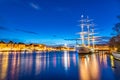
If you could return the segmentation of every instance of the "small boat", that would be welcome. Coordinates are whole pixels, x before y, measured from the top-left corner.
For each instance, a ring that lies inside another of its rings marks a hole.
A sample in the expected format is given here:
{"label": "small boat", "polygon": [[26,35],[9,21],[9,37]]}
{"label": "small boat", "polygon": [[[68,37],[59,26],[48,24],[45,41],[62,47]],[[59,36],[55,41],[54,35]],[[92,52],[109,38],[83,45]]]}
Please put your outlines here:
{"label": "small boat", "polygon": [[113,52],[112,54],[115,59],[120,60],[120,52]]}

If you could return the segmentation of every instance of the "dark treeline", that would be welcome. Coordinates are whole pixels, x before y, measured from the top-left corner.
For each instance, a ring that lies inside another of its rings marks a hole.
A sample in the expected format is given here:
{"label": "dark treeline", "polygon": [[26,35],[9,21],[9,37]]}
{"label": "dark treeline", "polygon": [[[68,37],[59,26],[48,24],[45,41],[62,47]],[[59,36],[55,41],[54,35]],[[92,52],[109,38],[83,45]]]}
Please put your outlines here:
{"label": "dark treeline", "polygon": [[6,42],[2,40],[1,39],[0,43],[7,43],[18,44],[26,44],[21,42],[16,42],[12,41]]}
{"label": "dark treeline", "polygon": [[117,16],[117,17],[119,20],[119,22],[115,24],[116,25],[112,28],[113,30],[113,35],[109,42],[109,44],[110,48],[114,50],[116,47],[117,49],[117,51],[120,52],[120,16]]}
{"label": "dark treeline", "polygon": [[[2,40],[1,39],[0,43],[9,44],[24,44],[24,45],[28,43],[19,42],[16,42],[12,41],[6,42]],[[39,44],[37,43],[29,43],[30,45],[35,44]],[[42,44],[40,45],[44,45],[46,44]]]}

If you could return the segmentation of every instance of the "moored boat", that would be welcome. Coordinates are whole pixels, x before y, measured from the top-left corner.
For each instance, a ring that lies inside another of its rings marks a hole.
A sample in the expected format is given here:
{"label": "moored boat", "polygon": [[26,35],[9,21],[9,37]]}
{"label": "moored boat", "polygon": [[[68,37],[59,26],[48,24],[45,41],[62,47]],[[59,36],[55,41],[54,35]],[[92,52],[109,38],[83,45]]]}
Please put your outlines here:
{"label": "moored boat", "polygon": [[112,54],[115,59],[120,60],[120,52],[113,52]]}
{"label": "moored boat", "polygon": [[[95,24],[93,24],[92,19],[89,19],[88,15],[85,19],[83,15],[81,15],[80,25],[81,29],[81,31],[77,33],[80,35],[80,38],[74,39],[66,39],[69,40],[75,40],[76,42],[76,46],[75,47],[76,51],[80,54],[87,54],[92,53],[95,51],[95,47],[94,49],[95,45],[95,40],[97,37],[93,35],[97,33],[94,33],[94,28]],[[76,41],[81,41],[81,43],[77,44],[79,43]]]}
{"label": "moored boat", "polygon": [[95,52],[93,50],[87,47],[84,47],[80,46],[82,47],[77,47],[76,50],[79,54],[89,54]]}
{"label": "moored boat", "polygon": [[[80,42],[82,42],[80,47],[77,48],[78,53],[81,54],[88,54],[94,52],[93,49],[94,51],[94,47],[95,37],[93,36],[94,34],[94,27],[93,29],[94,25],[91,21],[93,20],[88,18],[90,17],[86,16],[88,17],[84,19],[84,17],[82,14],[80,22],[82,23],[80,23],[81,31],[80,33],[79,31],[80,37],[79,39],[82,41]],[[92,49],[90,45],[91,44],[91,40],[92,42]],[[87,46],[86,44],[85,40],[86,42],[87,40]],[[89,28],[93,27],[92,28],[92,29]],[[86,32],[86,30],[87,30],[87,31]]]}

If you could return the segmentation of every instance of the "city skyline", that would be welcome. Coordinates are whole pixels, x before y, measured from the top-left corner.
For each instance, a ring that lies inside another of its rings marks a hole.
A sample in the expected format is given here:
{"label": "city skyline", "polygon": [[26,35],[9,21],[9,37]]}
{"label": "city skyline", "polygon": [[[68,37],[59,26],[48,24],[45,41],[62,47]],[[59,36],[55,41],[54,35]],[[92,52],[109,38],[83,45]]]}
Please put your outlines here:
{"label": "city skyline", "polygon": [[105,37],[110,37],[112,32],[112,28],[118,21],[116,17],[116,16],[120,15],[120,1],[118,0],[111,1],[107,0],[97,0],[99,1],[93,0],[89,1],[89,0],[43,0],[1,0],[0,3],[0,40],[8,41],[11,40],[18,42],[33,43],[55,44],[57,44],[72,43],[68,41],[66,41],[63,39],[77,38],[80,36],[75,34],[80,31],[79,23],[80,17],[82,14],[91,18],[95,20],[94,21],[97,26],[94,27],[97,28],[96,32],[101,33],[98,35]]}

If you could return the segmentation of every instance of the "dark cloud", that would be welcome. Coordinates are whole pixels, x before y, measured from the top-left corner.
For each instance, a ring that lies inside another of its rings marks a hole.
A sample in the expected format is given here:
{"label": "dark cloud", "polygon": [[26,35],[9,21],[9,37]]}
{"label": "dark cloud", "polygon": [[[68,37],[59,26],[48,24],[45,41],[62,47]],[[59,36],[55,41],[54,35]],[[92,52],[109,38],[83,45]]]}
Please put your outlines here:
{"label": "dark cloud", "polygon": [[5,30],[3,31],[9,30],[9,28],[2,26],[0,26],[0,30]]}
{"label": "dark cloud", "polygon": [[108,41],[98,41],[97,44],[108,44]]}
{"label": "dark cloud", "polygon": [[30,34],[38,35],[38,33],[30,31],[20,29],[16,29],[14,30],[18,31]]}
{"label": "dark cloud", "polygon": [[17,31],[26,33],[31,34],[38,35],[38,33],[31,31],[19,29],[13,29],[13,30],[9,28],[2,26],[0,26],[0,30],[5,31],[13,31],[11,32]]}
{"label": "dark cloud", "polygon": [[53,37],[58,37],[55,35],[53,35]]}

